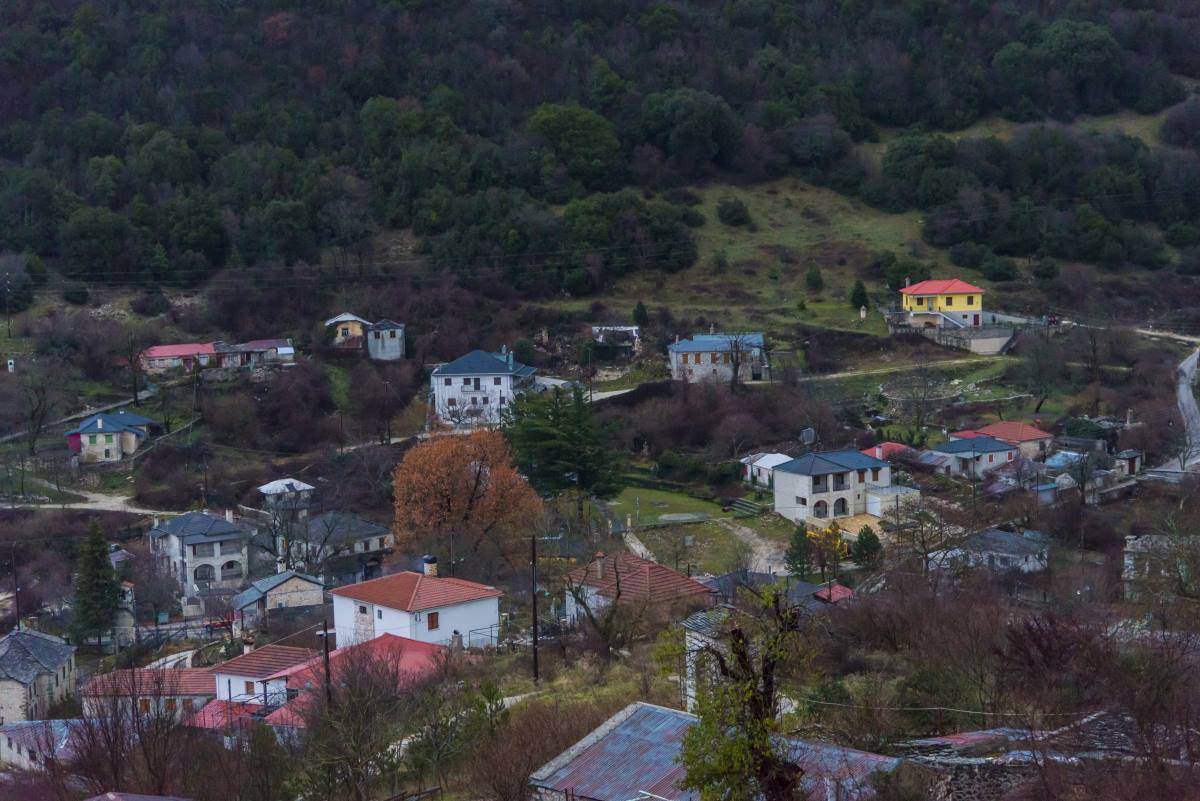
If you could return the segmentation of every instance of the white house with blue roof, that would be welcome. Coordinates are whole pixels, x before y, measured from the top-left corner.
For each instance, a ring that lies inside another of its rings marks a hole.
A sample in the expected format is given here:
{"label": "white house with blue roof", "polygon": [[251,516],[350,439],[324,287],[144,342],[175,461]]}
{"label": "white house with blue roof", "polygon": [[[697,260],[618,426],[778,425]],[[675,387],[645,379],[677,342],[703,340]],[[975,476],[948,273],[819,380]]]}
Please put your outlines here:
{"label": "white house with blue roof", "polygon": [[149,429],[153,421],[145,417],[122,410],[114,413],[101,413],[90,416],[77,427],[66,432],[69,449],[78,455],[81,463],[114,462],[134,453],[149,436]]}
{"label": "white house with blue roof", "polygon": [[678,381],[693,382],[705,380],[730,381],[736,368],[740,380],[761,380],[770,378],[770,368],[766,356],[764,334],[757,332],[732,332],[696,335],[688,339],[678,340],[667,347],[672,378]]}
{"label": "white house with blue roof", "polygon": [[795,522],[820,521],[868,513],[868,494],[873,487],[891,487],[891,464],[853,449],[809,453],[774,467],[774,508],[777,513]]}
{"label": "white house with blue roof", "polygon": [[431,375],[431,392],[434,411],[440,421],[450,425],[494,425],[499,423],[504,409],[517,395],[534,387],[535,368],[515,360],[512,351],[505,346],[495,353],[479,350],[474,350],[455,360],[434,369]]}
{"label": "white house with blue roof", "polygon": [[996,469],[1011,463],[1019,454],[1019,446],[986,436],[978,436],[973,438],[952,440],[932,447],[931,450],[950,458],[949,463],[943,468],[947,475],[979,478]]}

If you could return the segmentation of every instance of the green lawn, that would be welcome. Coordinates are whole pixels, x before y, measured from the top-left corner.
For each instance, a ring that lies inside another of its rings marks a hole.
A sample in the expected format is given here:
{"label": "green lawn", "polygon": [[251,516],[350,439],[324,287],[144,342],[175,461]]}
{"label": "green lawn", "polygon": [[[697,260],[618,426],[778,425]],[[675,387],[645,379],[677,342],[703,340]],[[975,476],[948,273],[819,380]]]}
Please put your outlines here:
{"label": "green lawn", "polygon": [[609,502],[609,508],[623,519],[628,515],[632,515],[634,524],[647,524],[670,521],[660,521],[661,515],[702,513],[712,517],[728,516],[718,504],[694,498],[683,493],[637,487],[627,487],[616,498]]}
{"label": "green lawn", "polygon": [[728,529],[713,520],[701,523],[639,530],[638,536],[656,557],[660,564],[686,573],[690,564],[693,574],[698,572],[719,575],[735,569],[742,546],[740,540]]}

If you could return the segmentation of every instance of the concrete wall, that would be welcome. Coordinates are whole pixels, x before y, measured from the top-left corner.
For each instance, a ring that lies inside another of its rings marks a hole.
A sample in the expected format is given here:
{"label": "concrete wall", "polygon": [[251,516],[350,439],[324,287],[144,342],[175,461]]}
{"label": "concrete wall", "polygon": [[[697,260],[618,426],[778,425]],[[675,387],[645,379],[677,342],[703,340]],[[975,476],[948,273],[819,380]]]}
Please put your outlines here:
{"label": "concrete wall", "polygon": [[[858,471],[854,470],[845,472],[845,489],[833,489],[835,476],[824,476],[825,483],[830,489],[823,491],[815,491],[813,477],[794,474],[778,470],[774,470],[774,510],[786,518],[797,522],[812,521],[826,521],[866,512],[866,490],[870,485],[891,486],[890,466],[880,467],[877,480],[871,469],[866,470],[864,478],[860,480]],[[834,513],[839,499],[846,500],[846,513]],[[825,516],[817,516],[818,505],[824,501]]]}
{"label": "concrete wall", "polygon": [[404,329],[387,329],[389,330],[372,331],[367,334],[367,347],[369,359],[389,361],[403,359],[405,354],[404,335]]}
{"label": "concrete wall", "polygon": [[[494,424],[499,423],[501,411],[512,402],[514,395],[513,378],[507,375],[454,376],[436,376],[432,378],[435,401],[435,409],[438,416],[444,423],[455,424],[463,423]],[[475,383],[478,379],[478,390]]]}
{"label": "concrete wall", "polygon": [[[489,598],[412,613],[334,595],[334,617],[338,648],[379,636],[386,633],[434,644],[450,644],[456,630],[466,645],[485,645],[483,641],[477,640],[473,643],[469,640],[471,631],[499,625],[498,598]],[[438,627],[432,631],[429,627],[429,613],[438,614]]]}

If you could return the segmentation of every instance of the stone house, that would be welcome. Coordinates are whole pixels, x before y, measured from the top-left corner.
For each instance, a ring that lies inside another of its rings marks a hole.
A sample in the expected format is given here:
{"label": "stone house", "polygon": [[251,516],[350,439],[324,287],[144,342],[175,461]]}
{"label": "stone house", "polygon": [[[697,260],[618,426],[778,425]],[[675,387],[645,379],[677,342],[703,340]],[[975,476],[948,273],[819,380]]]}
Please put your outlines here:
{"label": "stone house", "polygon": [[75,647],[58,637],[33,630],[13,630],[0,640],[0,724],[39,719],[45,716],[50,708],[73,694],[75,683]]}

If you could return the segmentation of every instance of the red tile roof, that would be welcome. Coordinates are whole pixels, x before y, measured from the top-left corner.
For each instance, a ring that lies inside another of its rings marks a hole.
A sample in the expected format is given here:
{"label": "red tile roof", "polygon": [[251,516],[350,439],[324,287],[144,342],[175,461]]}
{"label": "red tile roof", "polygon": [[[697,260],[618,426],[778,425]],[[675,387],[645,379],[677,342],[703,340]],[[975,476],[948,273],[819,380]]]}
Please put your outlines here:
{"label": "red tile roof", "polygon": [[683,574],[652,561],[626,553],[621,553],[614,556],[607,556],[571,572],[568,577],[576,584],[593,588],[602,596],[613,598],[617,596],[618,579],[620,587],[620,597],[622,601],[660,602],[689,597],[712,597],[717,591]]}
{"label": "red tile roof", "polygon": [[142,356],[147,359],[166,358],[178,358],[201,355],[211,355],[215,353],[214,343],[186,343],[184,344],[160,345],[150,347],[143,351]]}
{"label": "red tile roof", "polygon": [[1032,425],[1013,421],[1001,421],[976,429],[976,433],[1013,443],[1051,439],[1053,435]]}
{"label": "red tile roof", "polygon": [[861,450],[864,455],[885,460],[888,460],[895,456],[911,449],[910,446],[898,442],[884,441],[875,446]]}
{"label": "red tile roof", "polygon": [[288,668],[305,663],[318,655],[317,651],[311,649],[273,644],[269,644],[213,667],[213,672],[217,673],[261,679],[265,679]]}
{"label": "red tile roof", "polygon": [[835,604],[853,596],[853,590],[836,582],[831,582],[813,593],[814,597],[825,602]]}
{"label": "red tile roof", "polygon": [[407,571],[334,589],[331,594],[408,612],[444,607],[487,598],[499,597],[502,593],[493,587],[457,578],[429,576],[417,572]]}
{"label": "red tile roof", "polygon": [[973,439],[983,435],[979,431],[973,430],[963,430],[959,431],[953,432],[949,435],[954,439]]}
{"label": "red tile roof", "polygon": [[958,279],[937,279],[922,281],[902,289],[900,294],[911,295],[972,294],[981,294],[985,291],[979,287],[972,285]]}
{"label": "red tile roof", "polygon": [[139,669],[125,669],[95,676],[81,690],[85,697],[150,695],[171,696],[216,696],[215,674],[208,668],[165,669],[143,668]]}
{"label": "red tile roof", "polygon": [[[390,634],[384,634],[365,642],[337,649],[330,654],[330,670],[335,681],[342,672],[353,668],[361,658],[385,660],[404,686],[413,686],[436,673],[447,650],[445,646],[422,642]],[[266,717],[265,721],[272,725],[304,727],[304,706],[312,701],[313,693],[320,693],[324,686],[324,668],[322,656],[274,675],[270,679],[284,678],[288,689],[300,691],[296,697]]]}
{"label": "red tile roof", "polygon": [[183,725],[197,728],[212,729],[223,729],[228,727],[245,726],[253,722],[257,713],[261,713],[264,708],[262,704],[252,704],[214,699],[208,703],[201,709],[183,721]]}

